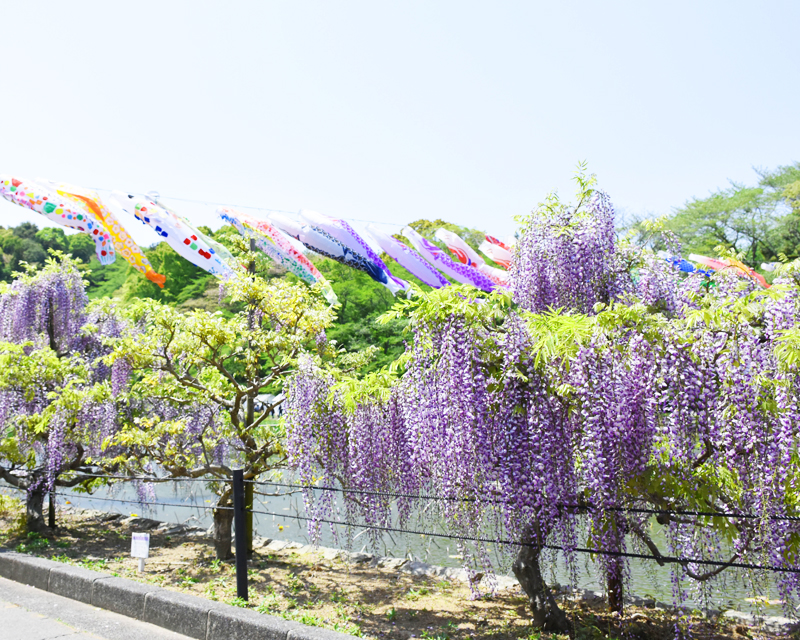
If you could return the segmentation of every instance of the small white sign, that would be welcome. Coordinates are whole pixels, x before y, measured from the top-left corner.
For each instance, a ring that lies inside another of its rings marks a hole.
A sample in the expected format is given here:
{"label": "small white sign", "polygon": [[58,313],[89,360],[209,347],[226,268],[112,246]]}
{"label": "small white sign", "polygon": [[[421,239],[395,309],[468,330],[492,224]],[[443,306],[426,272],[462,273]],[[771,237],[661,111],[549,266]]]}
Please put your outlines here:
{"label": "small white sign", "polygon": [[135,558],[145,559],[149,557],[149,545],[150,537],[148,533],[132,533],[131,556]]}

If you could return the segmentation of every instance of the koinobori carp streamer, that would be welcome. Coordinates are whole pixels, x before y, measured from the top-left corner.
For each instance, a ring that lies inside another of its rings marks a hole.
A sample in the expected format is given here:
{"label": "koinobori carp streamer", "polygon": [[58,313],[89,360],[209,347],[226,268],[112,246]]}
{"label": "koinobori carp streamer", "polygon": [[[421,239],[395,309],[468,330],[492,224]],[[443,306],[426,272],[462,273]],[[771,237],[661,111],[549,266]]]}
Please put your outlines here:
{"label": "koinobori carp streamer", "polygon": [[198,232],[171,211],[145,197],[113,191],[109,200],[126,212],[150,227],[180,255],[193,264],[223,280],[227,280],[233,276],[233,270],[201,236]]}
{"label": "koinobori carp streamer", "polygon": [[142,250],[129,234],[113,212],[107,208],[98,194],[91,190],[65,184],[57,184],[56,189],[58,194],[70,200],[85,211],[91,213],[100,223],[112,239],[117,252],[136,269],[144,274],[146,278],[163,288],[166,279],[164,275],[156,273]]}
{"label": "koinobori carp streamer", "polygon": [[55,189],[44,183],[12,177],[7,175],[0,175],[0,195],[13,203],[34,211],[58,224],[90,236],[95,243],[97,258],[102,265],[109,265],[115,261],[116,253],[111,237],[97,218],[69,199],[59,194]]}

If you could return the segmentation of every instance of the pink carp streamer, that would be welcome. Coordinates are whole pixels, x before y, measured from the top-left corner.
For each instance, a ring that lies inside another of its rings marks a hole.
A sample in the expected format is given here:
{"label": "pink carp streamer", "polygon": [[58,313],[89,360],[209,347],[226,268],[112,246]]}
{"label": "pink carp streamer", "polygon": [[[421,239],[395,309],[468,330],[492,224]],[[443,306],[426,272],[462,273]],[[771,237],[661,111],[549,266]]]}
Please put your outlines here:
{"label": "pink carp streamer", "polygon": [[355,253],[360,254],[365,260],[369,260],[385,273],[386,281],[382,278],[378,281],[385,285],[393,294],[397,292],[408,288],[408,283],[401,279],[393,276],[388,268],[378,255],[354,229],[344,220],[331,218],[315,212],[305,210],[301,210],[300,215],[312,225],[324,231]]}
{"label": "pink carp streamer", "polygon": [[117,218],[105,205],[97,193],[91,190],[65,184],[59,184],[56,188],[60,195],[70,200],[86,212],[92,214],[100,223],[111,238],[117,251],[129,264],[142,273],[149,280],[162,288],[166,280],[165,276],[155,272],[142,250],[129,234]]}
{"label": "pink carp streamer", "polygon": [[513,252],[511,248],[496,238],[486,235],[486,240],[479,246],[479,250],[494,262],[507,269],[510,268],[513,257]]}
{"label": "pink carp streamer", "polygon": [[461,263],[475,268],[492,281],[495,285],[506,287],[508,286],[508,273],[502,270],[487,265],[484,259],[465,241],[455,233],[440,227],[436,232],[435,236],[438,240],[442,241]]}
{"label": "pink carp streamer", "polygon": [[484,291],[490,292],[494,290],[496,286],[490,279],[477,270],[452,260],[443,250],[426,239],[410,227],[405,227],[402,231],[403,235],[411,242],[419,253],[434,266],[445,274],[462,283],[471,285]]}
{"label": "pink carp streamer", "polygon": [[726,258],[719,260],[696,254],[691,254],[687,257],[690,261],[698,263],[708,267],[716,271],[731,270],[741,277],[747,277],[753,280],[765,288],[769,288],[770,286],[762,275],[757,273],[753,269],[736,259],[732,258]]}
{"label": "pink carp streamer", "polygon": [[384,252],[413,275],[425,284],[434,288],[440,288],[451,284],[420,255],[393,237],[371,224],[367,226],[369,233]]}
{"label": "pink carp streamer", "polygon": [[253,240],[258,248],[275,262],[301,279],[313,285],[320,282],[323,295],[331,305],[337,304],[338,300],[330,284],[313,264],[299,251],[295,247],[288,236],[268,222],[229,207],[222,207],[217,209],[217,213],[222,220],[232,225],[244,237]]}
{"label": "pink carp streamer", "polygon": [[315,266],[292,242],[292,238],[269,222],[237,210],[227,207],[217,209],[218,214],[226,214],[235,216],[242,224],[255,230],[264,236],[281,251],[292,258],[306,270],[310,276],[300,276],[311,283],[326,279]]}
{"label": "pink carp streamer", "polygon": [[222,280],[229,280],[234,274],[233,270],[200,235],[182,219],[169,210],[144,197],[115,191],[111,195],[111,201],[124,211],[152,228],[180,255],[193,264]]}
{"label": "pink carp streamer", "polygon": [[0,175],[0,195],[13,203],[30,209],[56,223],[88,235],[95,241],[97,258],[103,266],[115,262],[116,253],[110,236],[96,218],[47,186],[34,181],[20,179],[5,175]]}

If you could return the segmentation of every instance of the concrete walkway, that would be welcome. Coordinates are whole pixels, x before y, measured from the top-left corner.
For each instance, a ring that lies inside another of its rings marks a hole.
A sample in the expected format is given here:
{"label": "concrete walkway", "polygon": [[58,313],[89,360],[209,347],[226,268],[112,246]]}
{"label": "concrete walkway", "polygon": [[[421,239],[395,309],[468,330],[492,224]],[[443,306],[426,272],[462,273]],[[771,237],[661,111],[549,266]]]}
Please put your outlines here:
{"label": "concrete walkway", "polygon": [[63,638],[71,640],[189,640],[186,636],[174,633],[159,627],[104,610],[12,581],[0,577],[0,639],[5,640],[51,640]]}

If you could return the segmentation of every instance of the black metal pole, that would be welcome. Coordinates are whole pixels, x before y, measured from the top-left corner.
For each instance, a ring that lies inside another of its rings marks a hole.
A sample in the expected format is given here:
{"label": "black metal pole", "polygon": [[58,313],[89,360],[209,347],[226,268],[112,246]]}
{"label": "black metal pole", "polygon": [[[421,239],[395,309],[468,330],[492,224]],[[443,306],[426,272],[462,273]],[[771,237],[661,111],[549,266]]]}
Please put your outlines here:
{"label": "black metal pole", "polygon": [[54,490],[49,491],[48,526],[49,528],[54,530],[56,527],[56,506]]}
{"label": "black metal pole", "polygon": [[244,470],[233,470],[234,523],[235,531],[235,552],[237,596],[247,602],[248,598],[247,557],[247,545],[245,509]]}

